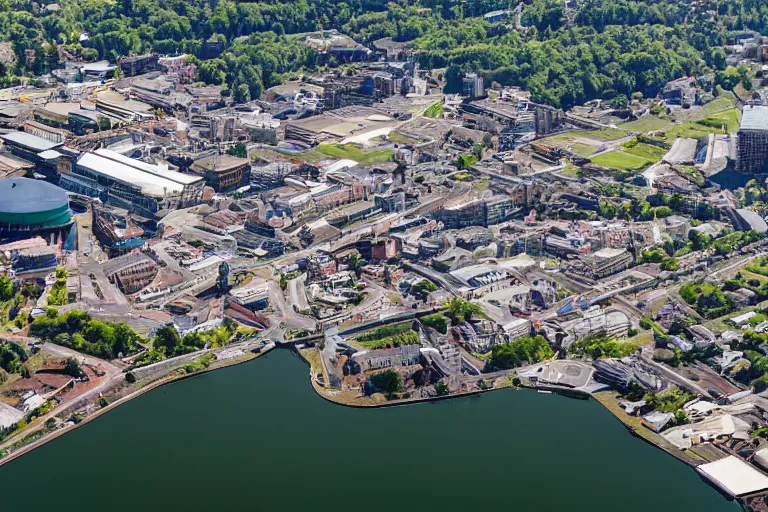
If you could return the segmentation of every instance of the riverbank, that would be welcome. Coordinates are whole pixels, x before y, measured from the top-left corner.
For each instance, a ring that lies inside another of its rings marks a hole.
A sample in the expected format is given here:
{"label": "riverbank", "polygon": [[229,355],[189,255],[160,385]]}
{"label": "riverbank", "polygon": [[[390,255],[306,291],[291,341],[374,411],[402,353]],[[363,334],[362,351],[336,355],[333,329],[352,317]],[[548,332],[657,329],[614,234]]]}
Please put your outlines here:
{"label": "riverbank", "polygon": [[[394,400],[387,400],[382,397],[362,397],[355,391],[327,390],[315,376],[324,371],[319,356],[312,357],[312,353],[317,353],[317,348],[303,349],[287,349],[298,357],[310,368],[310,385],[318,396],[331,403],[347,407],[367,409],[402,406],[427,402],[435,402],[475,396],[491,391],[497,391],[503,389],[523,389],[512,387],[511,378],[501,377],[507,381],[505,385],[496,386],[485,389],[439,396],[410,398]],[[193,373],[170,375],[152,381],[125,395],[111,401],[106,405],[90,413],[78,423],[59,428],[8,454],[0,459],[0,466],[8,463],[23,455],[83,426],[128,402],[162,386],[254,360],[270,352],[275,348],[285,348],[272,346],[257,353],[248,352],[245,356],[213,363],[208,367]],[[78,407],[71,406],[65,409],[53,412],[55,416],[65,415]],[[30,435],[28,430],[24,435]]]}
{"label": "riverbank", "polygon": [[639,417],[629,415],[618,405],[618,401],[615,397],[616,393],[612,391],[599,391],[601,392],[592,393],[591,397],[606,409],[623,424],[632,435],[650,444],[672,456],[689,466],[693,468],[707,461],[699,457],[692,452],[685,453],[664,439],[661,435],[654,432],[643,425]]}
{"label": "riverbank", "polygon": [[[156,389],[121,406],[99,419],[0,468],[0,479],[15,491],[4,497],[3,506],[34,511],[50,508],[50,500],[28,500],[43,486],[49,496],[68,496],[76,489],[88,487],[88,498],[79,505],[83,512],[96,511],[107,502],[113,512],[129,511],[142,502],[146,510],[205,510],[223,508],[246,511],[256,503],[265,510],[309,510],[318,506],[343,512],[354,510],[364,503],[373,512],[392,508],[392,499],[375,499],[395,481],[398,507],[406,511],[428,508],[459,512],[475,508],[480,500],[486,509],[513,506],[526,510],[567,510],[571,512],[608,512],[620,504],[622,512],[682,512],[738,512],[738,505],[727,501],[686,467],[628,434],[597,403],[529,392],[490,393],[478,398],[444,400],[419,406],[370,409],[339,407],[320,398],[307,386],[307,365],[280,349],[251,364],[240,364]],[[463,492],[429,494],[424,488],[461,485]],[[190,492],[189,482],[200,480],[202,467],[215,470],[205,472],[205,486]]]}
{"label": "riverbank", "polygon": [[[215,362],[207,367],[192,373],[169,375],[153,381],[128,394],[110,402],[106,405],[89,414],[81,421],[72,425],[59,428],[28,444],[0,458],[0,467],[33,450],[39,448],[52,441],[87,424],[93,420],[149,392],[162,386],[202,375],[217,370],[226,368],[254,360],[266,354],[276,347],[272,346],[257,353],[249,352],[243,356]],[[65,415],[77,406],[72,406],[60,411],[54,411],[54,416]],[[23,432],[24,436],[28,435],[32,432]]]}
{"label": "riverbank", "polygon": [[[377,401],[369,397],[361,397],[356,391],[338,391],[325,388],[317,376],[324,375],[317,348],[290,350],[294,355],[299,357],[309,368],[310,384],[317,395],[332,404],[359,409],[388,408],[427,402],[432,403],[477,396],[490,391],[497,391],[503,389],[541,389],[532,385],[512,386],[510,377],[504,376],[493,380],[494,386],[487,389],[464,392],[434,397],[419,397],[406,399]],[[270,352],[269,348],[257,354],[249,353],[245,356],[217,362],[206,368],[194,373],[179,375],[170,375],[152,382],[113,401],[90,414],[79,423],[59,429],[17,450],[0,460],[1,466],[45,445],[67,433],[74,431],[107,413],[149,392],[167,384],[178,382],[250,361]],[[619,407],[612,392],[584,393],[568,389],[548,386],[547,389],[573,398],[592,398],[619,420],[632,435],[676,458],[691,468],[704,461],[696,459],[671,447],[663,445],[667,442],[659,435],[642,426],[639,419],[625,414]]]}
{"label": "riverbank", "polygon": [[[402,406],[427,402],[431,403],[440,401],[481,395],[481,394],[504,389],[514,389],[551,392],[573,399],[592,399],[598,403],[626,428],[631,435],[673,457],[692,469],[703,463],[712,462],[688,450],[683,452],[670,443],[659,434],[647,428],[638,417],[629,415],[620,407],[614,391],[602,391],[591,393],[562,386],[552,385],[542,386],[523,381],[519,386],[513,386],[511,377],[499,377],[493,380],[493,385],[487,389],[456,393],[440,396],[377,401],[370,397],[362,396],[356,391],[329,390],[318,380],[317,375],[324,375],[323,381],[327,381],[320,357],[315,348],[294,351],[310,368],[310,384],[318,395],[329,402],[346,407],[368,409]],[[502,378],[507,384],[499,386],[494,385]]]}

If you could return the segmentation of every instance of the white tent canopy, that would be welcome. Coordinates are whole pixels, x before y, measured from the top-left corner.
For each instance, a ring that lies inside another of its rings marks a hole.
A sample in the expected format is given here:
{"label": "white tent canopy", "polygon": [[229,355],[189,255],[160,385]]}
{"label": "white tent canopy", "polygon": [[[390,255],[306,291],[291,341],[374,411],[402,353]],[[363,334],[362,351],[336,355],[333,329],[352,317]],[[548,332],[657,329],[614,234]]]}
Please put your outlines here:
{"label": "white tent canopy", "polygon": [[729,456],[725,458],[714,462],[701,465],[696,468],[698,472],[731,496],[736,497],[768,489],[768,477],[750,465],[735,456]]}

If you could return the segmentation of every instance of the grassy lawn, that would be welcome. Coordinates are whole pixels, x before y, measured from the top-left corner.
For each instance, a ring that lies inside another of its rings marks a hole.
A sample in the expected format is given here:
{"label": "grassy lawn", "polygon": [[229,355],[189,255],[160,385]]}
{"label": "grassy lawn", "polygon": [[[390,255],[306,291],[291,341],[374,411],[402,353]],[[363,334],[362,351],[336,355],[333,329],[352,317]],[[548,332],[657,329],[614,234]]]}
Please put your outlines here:
{"label": "grassy lawn", "polygon": [[704,323],[704,326],[711,330],[716,334],[720,334],[725,331],[730,330],[736,330],[740,329],[727,321],[732,318],[757,309],[756,307],[752,306],[728,314],[713,320]]}
{"label": "grassy lawn", "polygon": [[649,345],[654,342],[653,332],[649,330],[650,331],[645,331],[641,332],[635,336],[621,341],[623,342],[632,343],[636,343],[641,346]]}
{"label": "grassy lawn", "polygon": [[[322,153],[315,148],[299,152],[276,153],[282,155],[285,157],[287,156],[296,162],[296,160],[312,164],[320,162],[324,160],[328,160],[328,156]],[[260,156],[266,158],[267,152],[260,151]]]}
{"label": "grassy lawn", "polygon": [[416,144],[420,142],[418,139],[402,134],[396,131],[391,131],[387,137],[387,141],[399,144]]}
{"label": "grassy lawn", "polygon": [[578,132],[582,136],[606,141],[615,140],[624,137],[629,134],[625,130],[621,129],[613,128],[605,128],[600,130],[594,131],[588,131]]}
{"label": "grassy lawn", "polygon": [[651,162],[659,162],[666,153],[665,149],[650,144],[638,143],[631,147],[624,145],[622,151],[645,159]]}
{"label": "grassy lawn", "polygon": [[702,324],[716,334],[720,334],[728,330],[733,330],[734,326],[727,324],[724,319],[716,319]]}
{"label": "grassy lawn", "polygon": [[613,151],[601,154],[591,159],[594,164],[604,167],[609,168],[628,171],[640,169],[649,163],[648,159],[635,155],[618,151]]}
{"label": "grassy lawn", "polygon": [[579,156],[588,157],[599,148],[595,146],[582,143],[577,142],[572,145],[571,150],[574,153]]}
{"label": "grassy lawn", "polygon": [[577,178],[580,169],[569,162],[567,162],[564,169],[558,173],[564,176],[569,177]]}
{"label": "grassy lawn", "polygon": [[720,119],[726,121],[728,126],[727,129],[728,133],[732,133],[738,131],[740,123],[741,117],[741,111],[736,108],[732,108],[711,115],[710,118]]}
{"label": "grassy lawn", "polygon": [[745,279],[749,280],[752,279],[760,281],[762,283],[768,281],[768,277],[760,274],[755,273],[745,269],[744,267],[740,267],[739,271]]}
{"label": "grassy lawn", "polygon": [[669,298],[663,298],[661,299],[656,301],[653,305],[648,316],[651,318],[655,318],[662,306],[663,306],[669,302]]}
{"label": "grassy lawn", "polygon": [[[693,121],[674,126],[664,132],[668,139],[673,139],[677,137],[694,138],[700,138],[706,136],[711,133],[723,133],[719,128],[706,126]],[[706,119],[723,121],[726,125],[726,129],[728,133],[732,133],[738,130],[741,116],[740,110],[733,108],[725,110],[710,115]]]}
{"label": "grassy lawn", "polygon": [[671,121],[657,117],[653,115],[647,114],[636,120],[626,123],[621,124],[620,127],[625,130],[633,132],[646,132],[659,130],[665,128],[671,124]]}
{"label": "grassy lawn", "polygon": [[551,144],[561,142],[567,142],[579,137],[589,138],[604,141],[616,140],[629,134],[623,129],[611,128],[606,128],[599,130],[578,130],[566,132],[548,137],[541,141],[545,144]]}
{"label": "grassy lawn", "polygon": [[393,153],[391,149],[373,150],[363,150],[352,144],[320,144],[314,151],[326,156],[339,159],[350,159],[355,161],[362,165],[391,161]]}
{"label": "grassy lawn", "polygon": [[671,140],[679,137],[684,138],[693,138],[698,139],[712,133],[720,133],[720,130],[708,127],[692,122],[688,122],[681,125],[674,126],[664,132],[667,138],[671,141]]}
{"label": "grassy lawn", "polygon": [[736,104],[736,101],[732,94],[728,92],[724,92],[711,102],[707,103],[703,108],[705,114],[710,115],[714,113],[734,108]]}
{"label": "grassy lawn", "polygon": [[470,173],[462,171],[454,174],[450,176],[450,180],[451,179],[458,181],[472,181],[473,177]]}
{"label": "grassy lawn", "polygon": [[473,190],[479,192],[486,190],[489,187],[490,183],[490,178],[486,176],[483,176],[483,177],[473,183]]}
{"label": "grassy lawn", "polygon": [[301,349],[299,350],[301,354],[310,364],[311,370],[314,375],[320,374],[324,374],[323,368],[321,360],[321,356],[317,348],[310,348],[308,349]]}
{"label": "grassy lawn", "polygon": [[439,101],[432,105],[424,112],[424,116],[430,118],[438,119],[442,119],[443,115],[443,101]]}

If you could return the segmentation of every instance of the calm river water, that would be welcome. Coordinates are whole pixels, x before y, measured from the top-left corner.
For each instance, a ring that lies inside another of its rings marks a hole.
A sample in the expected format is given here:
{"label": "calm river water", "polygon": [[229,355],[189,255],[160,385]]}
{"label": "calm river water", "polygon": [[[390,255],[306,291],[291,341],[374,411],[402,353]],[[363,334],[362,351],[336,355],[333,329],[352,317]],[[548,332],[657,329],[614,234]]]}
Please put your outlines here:
{"label": "calm river water", "polygon": [[523,391],[499,391],[472,398],[373,410],[352,409],[331,404],[317,396],[309,386],[307,365],[281,349],[258,360],[159,388],[0,468],[0,502],[2,510],[153,511],[198,510],[258,510],[335,511],[358,510],[470,511],[481,510],[625,512],[734,512],[741,508],[725,499],[682,463],[630,435],[623,426],[597,403]]}

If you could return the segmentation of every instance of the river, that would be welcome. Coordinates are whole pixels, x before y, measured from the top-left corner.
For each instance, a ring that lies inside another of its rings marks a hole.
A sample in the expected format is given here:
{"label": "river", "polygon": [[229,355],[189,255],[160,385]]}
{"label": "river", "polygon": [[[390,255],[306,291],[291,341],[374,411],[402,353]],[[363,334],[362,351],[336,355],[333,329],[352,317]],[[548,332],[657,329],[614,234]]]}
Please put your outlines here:
{"label": "river", "polygon": [[152,511],[195,510],[371,510],[466,511],[481,510],[625,512],[733,512],[741,509],[703,482],[692,469],[633,436],[598,403],[520,390],[497,391],[476,397],[398,407],[367,410],[342,407],[323,400],[310,388],[306,364],[282,349],[260,359],[158,388],[0,468],[0,502],[3,510]]}

